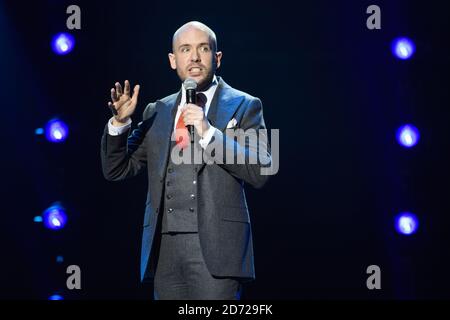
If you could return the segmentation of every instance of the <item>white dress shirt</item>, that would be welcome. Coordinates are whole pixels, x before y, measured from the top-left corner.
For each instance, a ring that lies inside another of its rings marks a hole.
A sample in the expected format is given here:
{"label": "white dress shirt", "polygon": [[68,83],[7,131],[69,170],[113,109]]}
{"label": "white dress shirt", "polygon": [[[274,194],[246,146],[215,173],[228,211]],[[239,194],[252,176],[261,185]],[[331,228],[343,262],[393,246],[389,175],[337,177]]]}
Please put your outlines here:
{"label": "white dress shirt", "polygon": [[[214,95],[217,88],[218,82],[215,74],[212,83],[206,91],[200,91],[207,97],[207,101],[204,108],[205,116],[207,115]],[[127,131],[131,126],[131,117],[126,124],[122,126],[113,126],[112,124],[113,116],[108,122],[108,133],[114,136],[119,135]],[[205,132],[203,137],[199,141],[201,147],[205,149],[217,129],[211,125],[209,129]],[[176,117],[175,118],[173,131],[175,131],[177,123],[181,113],[181,109],[186,103],[186,91],[182,85],[181,91],[182,93],[181,99],[177,109]]]}

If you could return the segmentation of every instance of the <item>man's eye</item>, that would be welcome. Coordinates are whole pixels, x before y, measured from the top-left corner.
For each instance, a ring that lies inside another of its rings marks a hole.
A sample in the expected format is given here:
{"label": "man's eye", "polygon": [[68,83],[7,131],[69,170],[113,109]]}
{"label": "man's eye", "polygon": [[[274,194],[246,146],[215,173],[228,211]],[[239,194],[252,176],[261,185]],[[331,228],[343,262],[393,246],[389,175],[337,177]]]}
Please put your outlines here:
{"label": "man's eye", "polygon": [[210,48],[209,50],[209,47],[205,46],[200,49],[204,52],[209,52]]}
{"label": "man's eye", "polygon": [[189,51],[189,48],[185,47],[186,48],[182,48],[181,51],[181,52],[185,53]]}

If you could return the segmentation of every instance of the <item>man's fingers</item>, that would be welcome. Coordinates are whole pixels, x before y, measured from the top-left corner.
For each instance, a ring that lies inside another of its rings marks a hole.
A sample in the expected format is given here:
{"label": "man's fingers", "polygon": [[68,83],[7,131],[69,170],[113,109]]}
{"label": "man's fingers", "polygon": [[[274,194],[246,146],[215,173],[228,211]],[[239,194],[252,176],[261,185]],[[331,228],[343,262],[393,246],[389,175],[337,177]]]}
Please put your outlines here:
{"label": "man's fingers", "polygon": [[182,114],[183,119],[186,124],[188,122],[192,124],[193,121],[202,121],[203,119],[203,117],[202,116],[195,113],[188,113],[186,112]]}
{"label": "man's fingers", "polygon": [[125,80],[124,90],[124,94],[130,96],[130,84],[128,80]]}
{"label": "man's fingers", "polygon": [[188,104],[183,107],[182,106],[181,112],[185,115],[191,116],[191,115],[197,118],[203,118],[204,116],[204,112],[203,108],[200,107],[193,104]]}
{"label": "man's fingers", "polygon": [[134,89],[133,90],[133,95],[131,99],[132,99],[133,103],[137,103],[138,96],[140,87],[139,85],[135,85]]}
{"label": "man's fingers", "polygon": [[184,116],[183,119],[184,124],[187,125],[192,125],[191,121],[189,117]]}
{"label": "man's fingers", "polygon": [[186,110],[190,111],[195,112],[203,111],[203,107],[202,109],[201,107],[194,104],[186,104],[183,108]]}
{"label": "man's fingers", "polygon": [[108,106],[111,111],[112,112],[114,116],[118,115],[118,113],[113,104],[114,103],[108,102]]}
{"label": "man's fingers", "polygon": [[116,92],[114,88],[112,88],[111,91],[111,99],[113,102],[117,102],[118,100],[118,98]]}
{"label": "man's fingers", "polygon": [[117,94],[117,96],[120,100],[120,96],[123,94],[122,87],[119,82],[116,82],[115,85],[116,90]]}

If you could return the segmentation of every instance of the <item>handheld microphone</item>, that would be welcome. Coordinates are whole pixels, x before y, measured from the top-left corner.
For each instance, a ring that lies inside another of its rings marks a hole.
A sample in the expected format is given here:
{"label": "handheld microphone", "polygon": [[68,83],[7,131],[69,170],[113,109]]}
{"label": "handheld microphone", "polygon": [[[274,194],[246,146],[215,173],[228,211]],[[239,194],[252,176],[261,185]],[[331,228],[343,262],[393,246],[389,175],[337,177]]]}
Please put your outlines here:
{"label": "handheld microphone", "polygon": [[[183,85],[186,91],[186,103],[191,104],[196,104],[196,93],[197,85],[196,81],[191,78],[187,78],[184,82]],[[193,125],[189,125],[187,126],[189,131],[191,142],[192,144],[194,141],[194,127]]]}

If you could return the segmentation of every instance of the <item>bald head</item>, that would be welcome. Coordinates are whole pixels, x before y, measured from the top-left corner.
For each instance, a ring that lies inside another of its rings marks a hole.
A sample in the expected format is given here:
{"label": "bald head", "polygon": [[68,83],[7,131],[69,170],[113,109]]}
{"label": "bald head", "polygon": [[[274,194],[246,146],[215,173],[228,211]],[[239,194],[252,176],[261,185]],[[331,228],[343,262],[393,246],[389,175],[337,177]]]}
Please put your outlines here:
{"label": "bald head", "polygon": [[209,27],[202,23],[197,21],[190,21],[179,28],[174,34],[172,40],[172,48],[175,53],[177,40],[181,34],[187,31],[194,29],[199,30],[206,33],[208,35],[212,51],[217,51],[217,41],[215,33]]}

